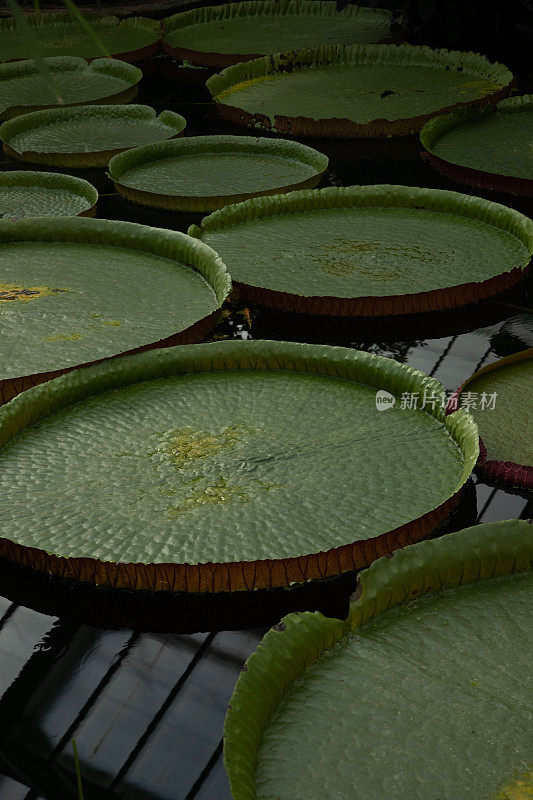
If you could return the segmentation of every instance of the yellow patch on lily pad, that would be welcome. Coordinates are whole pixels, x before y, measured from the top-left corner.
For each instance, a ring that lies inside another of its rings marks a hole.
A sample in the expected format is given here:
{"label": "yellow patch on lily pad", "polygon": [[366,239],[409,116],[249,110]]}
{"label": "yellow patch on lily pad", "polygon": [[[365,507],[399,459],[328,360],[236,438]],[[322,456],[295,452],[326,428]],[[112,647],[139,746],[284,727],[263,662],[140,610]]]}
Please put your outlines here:
{"label": "yellow patch on lily pad", "polygon": [[53,295],[67,290],[43,286],[25,287],[20,285],[0,282],[0,302],[21,301],[29,301],[40,297]]}

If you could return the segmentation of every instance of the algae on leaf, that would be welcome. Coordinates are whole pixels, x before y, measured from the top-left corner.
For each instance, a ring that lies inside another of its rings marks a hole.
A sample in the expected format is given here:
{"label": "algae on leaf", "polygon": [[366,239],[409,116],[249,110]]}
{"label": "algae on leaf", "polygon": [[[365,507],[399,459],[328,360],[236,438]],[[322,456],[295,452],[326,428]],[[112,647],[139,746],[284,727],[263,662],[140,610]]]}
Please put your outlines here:
{"label": "algae on leaf", "polygon": [[217,211],[202,220],[201,227],[193,226],[188,231],[220,252],[243,295],[259,303],[292,311],[328,315],[374,315],[412,313],[460,306],[498,292],[525,276],[533,251],[533,222],[517,211],[477,198],[439,190],[385,185],[322,189],[254,199]]}
{"label": "algae on leaf", "polygon": [[[219,307],[229,292],[230,280],[224,265],[213,251],[183,234],[127,223],[98,220],[57,218],[16,222],[0,221],[0,285],[7,294],[0,296],[0,333],[8,358],[3,358],[0,371],[0,398],[2,381],[69,368],[151,344],[186,331],[207,317]],[[33,287],[41,287],[36,294]]]}
{"label": "algae on leaf", "polygon": [[[0,488],[8,500],[0,512],[1,523],[9,533],[2,550],[8,558],[56,572],[59,564],[75,579],[139,589],[170,589],[190,592],[247,590],[283,586],[353,570],[405,543],[423,538],[453,511],[478,456],[477,431],[470,416],[463,411],[446,417],[440,403],[434,409],[405,411],[398,405],[384,414],[376,410],[376,391],[381,388],[399,397],[404,390],[443,394],[440,383],[392,360],[346,349],[260,341],[192,345],[117,359],[66,375],[15,398],[0,414]],[[46,301],[51,307],[70,295],[62,294],[18,304],[21,316]],[[130,278],[140,308],[146,307],[140,279]],[[23,501],[31,511],[22,519],[15,512]],[[71,279],[59,288],[76,289]],[[74,477],[67,484],[64,470]]]}
{"label": "algae on leaf", "polygon": [[493,64],[481,55],[406,45],[354,45],[348,47],[332,46],[282,53],[231,66],[208,79],[207,85],[221,115],[235,124],[299,136],[314,136],[367,138],[410,134],[419,131],[428,119],[455,106],[474,105],[482,107],[509,94],[513,75],[502,64]]}

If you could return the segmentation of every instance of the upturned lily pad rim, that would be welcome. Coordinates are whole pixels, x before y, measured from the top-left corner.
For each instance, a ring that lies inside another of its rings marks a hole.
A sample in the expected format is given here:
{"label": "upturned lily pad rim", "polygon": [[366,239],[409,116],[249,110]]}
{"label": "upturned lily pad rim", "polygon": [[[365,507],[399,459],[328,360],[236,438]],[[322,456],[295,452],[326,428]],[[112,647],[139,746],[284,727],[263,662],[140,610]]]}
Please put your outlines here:
{"label": "upturned lily pad rim", "polygon": [[[107,14],[84,12],[83,16],[92,25],[96,24],[116,28],[142,28],[153,34],[153,41],[141,48],[110,54],[112,58],[131,63],[141,61],[157,53],[160,47],[162,36],[161,22],[145,17],[135,17],[121,18]],[[29,24],[36,27],[78,25],[70,16],[64,13],[48,13],[44,14],[26,15]],[[0,38],[3,31],[10,30],[18,31],[14,18],[8,18],[0,19]],[[79,35],[84,35],[81,27]],[[92,58],[99,58],[99,53]],[[13,59],[10,61],[17,61],[22,59]]]}
{"label": "upturned lily pad rim", "polygon": [[[146,226],[128,222],[74,217],[57,217],[16,220],[0,220],[0,244],[21,241],[47,242],[62,241],[109,245],[149,253],[176,260],[189,266],[200,274],[211,287],[220,307],[231,291],[231,278],[221,258],[208,246],[180,232]],[[0,405],[7,402],[24,390],[87,365],[81,364],[58,369],[54,368],[47,372],[0,379]],[[213,326],[215,312],[161,341],[141,343],[125,352],[137,352],[158,347],[200,341]],[[93,363],[103,364],[124,354],[119,351]]]}
{"label": "upturned lily pad rim", "polygon": [[[523,465],[511,462],[487,458],[487,450],[480,436],[480,455],[476,468],[482,475],[492,481],[520,488],[533,489],[533,465]],[[503,369],[514,363],[533,360],[533,348],[529,348],[500,359],[483,367],[471,375],[456,391],[449,400],[448,407],[450,412],[459,405],[462,392],[467,390],[469,386],[481,376]]]}
{"label": "upturned lily pad rim", "polygon": [[[483,55],[440,49],[434,50],[426,46],[379,44],[378,45],[326,46],[279,53],[229,67],[207,79],[206,84],[221,116],[235,124],[299,136],[354,138],[367,138],[408,135],[419,131],[428,120],[453,108],[472,106],[482,108],[507,96],[511,90],[513,75],[503,64],[489,62]],[[384,118],[361,124],[347,118],[327,118],[317,119],[309,117],[276,115],[273,122],[261,112],[253,113],[224,102],[225,96],[230,95],[234,85],[253,79],[308,67],[316,68],[327,64],[353,66],[364,64],[408,65],[425,66],[437,69],[459,69],[474,73],[480,78],[490,78],[503,87],[494,93],[469,101],[456,103],[427,114],[390,121]]]}
{"label": "upturned lily pad rim", "polygon": [[[454,493],[441,504],[416,519],[380,536],[347,544],[327,551],[280,559],[200,564],[174,563],[130,563],[103,561],[90,558],[68,558],[39,549],[25,547],[5,538],[0,538],[0,554],[11,561],[83,582],[120,588],[194,592],[229,592],[278,587],[337,575],[360,568],[404,545],[423,538],[449,516],[458,503],[479,454],[477,425],[464,408],[447,417],[441,407],[424,411],[439,421],[463,453],[463,468]],[[65,407],[92,395],[143,381],[178,375],[244,369],[290,370],[328,375],[356,381],[400,395],[404,391],[432,392],[443,393],[443,387],[436,379],[384,357],[344,348],[262,340],[249,342],[229,341],[158,350],[106,361],[82,370],[78,370],[24,392],[0,409],[0,447],[27,427]]]}
{"label": "upturned lily pad rim", "polygon": [[423,596],[430,596],[451,588],[492,579],[531,571],[533,558],[531,525],[525,521],[509,520],[471,527],[433,540],[418,543],[396,552],[391,558],[381,558],[360,574],[359,596],[352,604],[346,621],[328,618],[317,612],[294,613],[284,617],[280,625],[270,630],[249,658],[237,681],[225,719],[224,732],[224,762],[234,800],[255,800],[257,796],[255,777],[256,764],[264,732],[287,690],[323,652],[330,650],[345,637],[354,633],[390,609]]}
{"label": "upturned lily pad rim", "polygon": [[[87,72],[106,74],[124,81],[125,88],[116,93],[92,100],[63,103],[60,107],[67,108],[73,106],[103,104],[117,104],[128,103],[136,96],[138,89],[138,84],[142,77],[142,71],[136,67],[128,63],[107,58],[97,58],[88,63],[86,59],[70,56],[59,56],[44,59],[50,72],[76,71],[87,70]],[[0,63],[0,80],[23,75],[38,74],[39,70],[32,58],[10,62]],[[56,108],[57,104],[43,104],[41,105],[19,105],[7,106],[0,110],[0,120],[4,120],[37,110],[43,110],[47,108]]]}
{"label": "upturned lily pad rim", "polygon": [[[328,157],[318,151],[303,144],[283,139],[256,138],[247,136],[212,135],[190,137],[145,145],[123,152],[112,158],[109,164],[109,175],[119,193],[133,202],[165,209],[185,211],[210,211],[255,197],[269,195],[306,188],[314,188],[319,182],[328,166]],[[199,153],[270,154],[275,157],[296,160],[314,169],[314,175],[293,184],[283,184],[267,190],[234,194],[216,195],[165,194],[140,189],[121,183],[121,178],[131,169],[151,162]]]}
{"label": "upturned lily pad rim", "polygon": [[[327,18],[338,16],[337,4],[331,0],[260,0],[246,0],[240,2],[202,7],[180,12],[163,19],[163,34],[162,45],[164,52],[177,60],[186,60],[198,66],[220,68],[263,57],[265,53],[245,53],[239,54],[202,51],[170,44],[166,37],[177,30],[210,22],[218,22],[237,17],[248,17],[252,19],[267,16],[284,16],[289,14],[296,15]],[[355,23],[362,17],[374,20],[390,27],[392,13],[386,9],[363,7],[351,5],[341,10],[347,24]]]}
{"label": "upturned lily pad rim", "polygon": [[10,141],[18,134],[52,124],[74,119],[97,123],[99,118],[138,120],[143,123],[150,122],[166,125],[169,129],[169,138],[175,138],[183,135],[186,124],[186,119],[176,112],[165,110],[158,114],[151,106],[135,104],[121,105],[99,105],[95,104],[50,109],[23,114],[0,125],[0,138],[4,143],[4,152],[17,160],[50,166],[83,168],[88,167],[101,167],[107,165],[112,156],[131,148],[123,147],[114,149],[77,152],[59,152],[30,150],[21,152],[11,146]]}
{"label": "upturned lily pad rim", "polygon": [[0,172],[0,187],[10,186],[25,187],[37,186],[52,189],[60,189],[76,195],[84,199],[87,204],[87,208],[79,212],[76,216],[92,216],[95,212],[99,194],[95,187],[84,179],[65,174],[34,171],[19,170]]}
{"label": "upturned lily pad rim", "polygon": [[[520,96],[510,97],[485,109],[480,113],[473,109],[464,109],[441,115],[430,120],[425,124],[420,133],[420,140],[424,150],[422,154],[438,172],[456,181],[481,189],[529,197],[533,197],[533,179],[510,176],[500,173],[468,167],[438,156],[434,151],[435,145],[450,131],[476,119],[484,119],[489,120],[494,113],[528,113],[533,116],[533,93]],[[501,147],[506,147],[503,141]]]}
{"label": "upturned lily pad rim", "polygon": [[[513,234],[528,247],[530,259],[533,255],[533,221],[519,212],[497,203],[451,191],[384,184],[371,186],[329,187],[322,189],[297,191],[290,194],[256,198],[218,210],[203,219],[200,226],[191,225],[188,234],[201,240],[204,233],[214,232],[240,223],[285,213],[331,208],[356,207],[385,207],[422,208],[458,215],[485,222]],[[521,267],[516,267],[481,282],[470,282],[441,289],[402,295],[348,298],[324,296],[307,296],[278,291],[234,280],[234,287],[253,302],[291,312],[331,316],[391,316],[449,309],[468,304],[497,294],[515,284],[525,276],[531,261]]]}

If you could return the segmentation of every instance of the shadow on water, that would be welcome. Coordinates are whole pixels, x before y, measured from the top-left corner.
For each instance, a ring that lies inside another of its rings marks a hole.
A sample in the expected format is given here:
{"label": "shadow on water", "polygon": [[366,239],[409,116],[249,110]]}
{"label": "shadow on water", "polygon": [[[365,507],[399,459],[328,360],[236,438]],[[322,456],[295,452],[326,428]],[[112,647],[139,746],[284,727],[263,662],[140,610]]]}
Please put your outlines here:
{"label": "shadow on water", "polygon": [[[347,616],[349,599],[356,586],[356,572],[350,572],[322,581],[316,580],[286,588],[262,589],[249,592],[202,594],[140,591],[136,592],[80,584],[26,568],[0,559],[0,582],[4,595],[15,602],[38,611],[82,624],[115,629],[128,627],[137,631],[184,633],[243,629],[270,626],[292,611],[319,611],[328,616],[343,619]],[[450,517],[430,534],[430,539],[466,527],[475,522],[477,509],[476,489],[470,480],[465,487],[457,507]]]}

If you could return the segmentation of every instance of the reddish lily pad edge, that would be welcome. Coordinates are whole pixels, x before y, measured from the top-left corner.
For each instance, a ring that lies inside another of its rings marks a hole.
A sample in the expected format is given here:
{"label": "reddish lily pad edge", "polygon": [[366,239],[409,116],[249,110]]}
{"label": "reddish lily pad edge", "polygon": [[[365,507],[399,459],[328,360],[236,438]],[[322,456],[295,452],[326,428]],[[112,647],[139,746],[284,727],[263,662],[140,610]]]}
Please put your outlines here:
{"label": "reddish lily pad edge", "polygon": [[[132,590],[203,592],[231,592],[285,586],[338,575],[368,566],[372,561],[405,545],[423,539],[451,514],[457,505],[479,454],[477,427],[471,415],[462,408],[449,416],[439,407],[424,411],[440,421],[463,453],[463,468],[454,493],[440,504],[420,517],[377,537],[358,541],[322,552],[281,559],[199,564],[106,562],[92,558],[70,558],[23,546],[6,538],[0,538],[0,555],[11,561],[62,577],[92,584]],[[436,379],[384,357],[344,348],[269,341],[231,341],[172,348],[116,358],[73,372],[24,392],[0,409],[0,448],[25,428],[52,414],[89,396],[143,381],[194,373],[245,369],[290,370],[315,373],[361,382],[399,396],[405,391],[443,393],[443,387]]]}
{"label": "reddish lily pad edge", "polygon": [[[378,45],[325,46],[275,54],[225,68],[222,72],[211,76],[206,83],[220,116],[233,124],[296,136],[307,136],[333,138],[374,138],[409,135],[418,132],[429,119],[455,108],[471,106],[483,108],[510,95],[514,75],[503,65],[489,62],[485,57],[478,54],[444,50],[433,50],[426,46],[378,44]],[[491,94],[486,94],[467,102],[458,102],[426,114],[391,121],[384,118],[372,120],[366,123],[358,123],[346,118],[321,118],[275,115],[274,120],[259,112],[254,113],[226,103],[222,99],[235,85],[259,78],[289,72],[303,68],[315,68],[331,64],[338,64],[355,67],[362,64],[412,65],[471,72],[481,78],[490,79],[497,83],[501,88]]]}
{"label": "reddish lily pad edge", "polygon": [[451,191],[390,185],[329,187],[323,189],[294,191],[289,194],[256,198],[223,208],[203,218],[199,226],[192,224],[188,230],[188,235],[201,240],[205,232],[216,231],[245,221],[279,214],[326,208],[359,207],[357,206],[420,208],[462,216],[487,223],[511,233],[523,242],[529,251],[528,263],[479,282],[471,282],[428,291],[401,295],[348,297],[308,296],[279,291],[234,280],[233,284],[236,291],[253,303],[289,312],[331,317],[372,316],[394,316],[455,309],[499,294],[525,278],[530,269],[533,255],[533,221],[519,212],[497,203]]}
{"label": "reddish lily pad edge", "polygon": [[[521,465],[514,462],[487,459],[487,450],[480,436],[479,444],[480,454],[476,467],[476,471],[489,480],[499,484],[505,484],[510,486],[529,490],[533,489],[533,465]],[[475,380],[480,376],[505,367],[510,364],[533,359],[533,348],[529,348],[494,362],[478,370],[463,383],[450,398],[446,412],[451,413],[460,406],[461,393]]]}
{"label": "reddish lily pad edge", "polygon": [[[423,147],[422,158],[427,161],[440,173],[454,181],[483,190],[526,197],[533,197],[533,179],[509,176],[487,170],[482,170],[464,166],[444,159],[433,152],[434,145],[451,130],[477,118],[482,117],[490,119],[490,115],[497,112],[510,113],[531,112],[533,108],[533,95],[524,95],[506,99],[483,110],[480,115],[475,109],[465,109],[456,111],[433,118],[425,124],[420,133],[420,140]],[[506,147],[503,141],[501,147]]]}
{"label": "reddish lily pad edge", "polygon": [[23,114],[7,121],[0,125],[0,138],[3,142],[4,153],[13,159],[29,163],[62,168],[91,168],[106,167],[113,156],[131,148],[125,147],[112,149],[76,152],[61,152],[30,150],[20,152],[10,145],[11,138],[18,134],[51,124],[74,119],[90,123],[92,119],[97,126],[99,117],[107,117],[111,119],[128,119],[132,122],[153,123],[168,126],[169,134],[163,141],[183,136],[186,125],[185,117],[166,109],[158,114],[151,106],[135,104],[118,105],[92,104],[49,109]]}
{"label": "reddish lily pad edge", "polygon": [[[309,16],[326,18],[338,15],[336,3],[331,1],[327,2],[292,0],[264,0],[260,2],[234,2],[221,5],[202,7],[181,12],[165,18],[163,22],[164,37],[161,44],[164,52],[176,60],[189,62],[197,66],[219,69],[263,57],[265,53],[246,53],[238,54],[201,51],[171,44],[166,40],[167,35],[181,29],[211,22],[221,23],[228,19],[243,17],[256,20],[259,26],[261,17],[283,16],[293,14],[304,17]],[[341,11],[347,26],[351,24],[356,25],[360,16],[365,21],[372,17],[383,25],[392,23],[392,13],[386,9],[364,7],[349,5]],[[379,42],[389,41],[390,33]]]}
{"label": "reddish lily pad edge", "polygon": [[0,380],[0,406],[26,390],[78,369],[110,362],[123,355],[137,353],[158,348],[199,342],[208,335],[216,323],[222,304],[231,291],[231,278],[222,260],[210,247],[194,240],[180,232],[148,227],[135,223],[95,219],[82,219],[75,217],[58,217],[17,220],[0,220],[0,244],[19,241],[53,242],[58,241],[94,243],[150,253],[177,260],[188,265],[200,274],[213,290],[219,307],[202,319],[185,329],[155,342],[147,342],[123,353],[118,353],[96,361],[49,371]]}
{"label": "reddish lily pad edge", "polygon": [[[328,166],[328,157],[306,145],[283,139],[256,138],[248,136],[213,135],[189,137],[146,145],[128,150],[113,157],[109,163],[109,175],[120,195],[134,203],[162,209],[185,212],[210,212],[255,197],[264,196],[317,187]],[[219,195],[165,194],[140,189],[121,183],[121,178],[132,168],[158,161],[201,153],[211,154],[230,153],[237,157],[241,154],[271,155],[280,159],[295,160],[312,168],[314,172],[311,176],[294,184],[281,184],[275,188],[237,194]]]}

